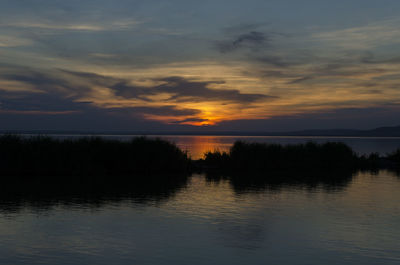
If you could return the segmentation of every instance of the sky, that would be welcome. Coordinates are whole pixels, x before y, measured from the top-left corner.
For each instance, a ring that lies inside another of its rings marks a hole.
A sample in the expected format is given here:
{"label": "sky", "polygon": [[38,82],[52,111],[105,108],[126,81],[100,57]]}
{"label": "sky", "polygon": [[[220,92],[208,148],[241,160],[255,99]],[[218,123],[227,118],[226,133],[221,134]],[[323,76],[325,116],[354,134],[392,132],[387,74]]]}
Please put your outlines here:
{"label": "sky", "polygon": [[0,0],[0,130],[60,130],[129,131],[280,131],[339,128],[363,129],[400,124],[400,2],[396,0],[302,0],[215,0],[211,1],[165,0],[136,1],[132,0],[68,0]]}

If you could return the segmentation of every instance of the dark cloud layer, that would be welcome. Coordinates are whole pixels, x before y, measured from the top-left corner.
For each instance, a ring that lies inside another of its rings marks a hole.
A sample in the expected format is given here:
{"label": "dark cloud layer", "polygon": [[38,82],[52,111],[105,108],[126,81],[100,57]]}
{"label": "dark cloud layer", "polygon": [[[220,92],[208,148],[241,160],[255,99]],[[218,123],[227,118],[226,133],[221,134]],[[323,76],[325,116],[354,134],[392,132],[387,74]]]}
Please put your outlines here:
{"label": "dark cloud layer", "polygon": [[400,109],[398,105],[392,105],[383,107],[349,108],[338,109],[329,111],[322,111],[314,113],[306,113],[298,115],[278,116],[268,119],[224,121],[214,127],[213,130],[240,131],[245,130],[249,132],[253,131],[264,132],[277,132],[294,131],[306,129],[336,129],[340,128],[361,129],[370,129],[383,126],[398,126],[399,124]]}
{"label": "dark cloud layer", "polygon": [[233,36],[231,39],[223,41],[217,42],[217,46],[218,50],[222,53],[226,53],[235,51],[239,49],[246,48],[255,49],[269,45],[270,39],[270,37],[266,34],[262,32],[256,31],[250,31],[250,32],[239,34],[241,35]]}
{"label": "dark cloud layer", "polygon": [[270,99],[275,97],[262,94],[256,94],[242,93],[238,90],[232,89],[214,89],[209,87],[210,85],[222,82],[210,82],[190,81],[186,79],[179,77],[170,77],[159,80],[165,82],[164,84],[157,86],[151,89],[158,93],[168,92],[174,95],[169,99],[173,100],[177,100],[178,102],[189,101],[199,102],[206,101],[211,101],[226,102],[226,101],[244,104],[246,104],[261,100]]}
{"label": "dark cloud layer", "polygon": [[256,61],[260,62],[264,64],[271,65],[277,67],[287,67],[293,64],[294,63],[290,63],[283,58],[278,56],[272,55],[262,55],[258,57],[256,57]]}
{"label": "dark cloud layer", "polygon": [[75,102],[71,99],[65,98],[61,95],[54,94],[36,93],[27,94],[16,96],[11,97],[3,92],[0,92],[0,110],[15,111],[40,111],[50,113],[50,112],[73,111],[83,111],[89,108],[89,103],[81,102]]}
{"label": "dark cloud layer", "polygon": [[170,98],[166,99],[166,101],[186,102],[187,101],[194,102],[209,101],[232,102],[246,104],[261,100],[272,99],[276,97],[263,94],[257,94],[243,93],[235,89],[222,89],[210,88],[210,86],[217,84],[224,84],[224,81],[192,81],[178,76],[174,76],[157,79],[153,79],[150,81],[160,82],[163,84],[148,87],[133,85],[131,81],[126,79],[103,76],[91,73],[74,72],[68,71],[71,74],[85,79],[89,82],[95,85],[106,86],[113,90],[117,96],[129,99],[139,99],[150,102],[151,101],[148,97],[163,93],[167,93],[171,94]]}
{"label": "dark cloud layer", "polygon": [[[183,116],[187,116],[199,114],[202,111],[200,111],[196,109],[182,108],[178,108],[178,107],[174,105],[169,105],[171,106],[151,107],[132,107],[124,108],[124,111],[129,112],[133,114],[149,114],[159,116],[172,116],[176,117]],[[120,110],[121,109],[117,109],[113,108],[116,110]]]}
{"label": "dark cloud layer", "polygon": [[[34,111],[38,113],[48,114],[52,112],[58,113],[61,111],[73,111],[82,112],[95,109],[99,112],[103,111],[104,113],[113,112],[124,113],[133,116],[137,116],[145,114],[160,115],[182,116],[199,114],[199,110],[179,108],[175,105],[155,107],[136,106],[121,108],[111,108],[103,109],[96,106],[90,100],[82,101],[81,98],[87,96],[92,89],[91,86],[96,85],[109,86],[113,89],[125,88],[136,94],[136,98],[141,98],[140,95],[146,94],[143,88],[133,86],[129,85],[127,80],[88,73],[65,71],[60,72],[66,73],[70,76],[65,76],[59,75],[59,72],[45,73],[25,69],[19,73],[10,73],[0,74],[0,79],[24,83],[35,90],[35,92],[24,92],[0,91],[0,110],[5,111],[19,113],[28,113]],[[86,82],[78,82],[71,77],[81,77]],[[65,79],[70,78],[70,80]]]}
{"label": "dark cloud layer", "polygon": [[262,31],[258,29],[261,25],[249,24],[245,24],[229,28],[222,31],[227,35],[225,40],[216,41],[216,49],[222,54],[234,56],[236,55],[243,56],[244,60],[258,64],[272,66],[280,68],[287,67],[296,64],[301,64],[305,61],[295,62],[302,57],[309,59],[309,56],[304,56],[299,52],[291,57],[290,60],[279,53],[277,48],[276,37],[285,37],[286,42],[287,35],[283,33],[268,31]]}
{"label": "dark cloud layer", "polygon": [[396,56],[388,58],[377,58],[372,52],[368,52],[362,57],[360,61],[361,63],[370,64],[384,64],[382,63],[389,64],[400,64],[400,56]]}
{"label": "dark cloud layer", "polygon": [[179,120],[171,123],[174,124],[183,124],[187,123],[200,122],[200,123],[203,122],[209,121],[208,119],[196,118],[188,118],[186,119]]}
{"label": "dark cloud layer", "polygon": [[[30,69],[13,69],[9,68],[7,72],[0,74],[0,80],[14,81],[25,85],[28,89],[23,92],[8,90],[0,90],[0,112],[10,114],[43,115],[81,113],[95,113],[100,116],[108,117],[131,118],[144,121],[145,117],[173,117],[179,120],[170,123],[180,124],[207,121],[207,119],[195,117],[200,114],[202,110],[181,107],[179,103],[202,102],[215,102],[219,104],[231,103],[240,104],[248,106],[260,100],[269,100],[275,97],[262,94],[243,93],[235,89],[222,89],[212,88],[213,85],[224,85],[224,81],[194,81],[176,76],[149,80],[158,84],[146,87],[133,84],[131,80],[90,73],[62,70],[61,69],[48,72],[42,72]],[[121,97],[125,100],[144,103],[134,103],[130,106],[125,104],[119,107],[114,104],[108,105],[99,105],[93,95],[97,93],[96,87],[104,87],[113,92],[116,98]],[[151,98],[160,94],[168,94],[169,98],[161,100]],[[145,106],[148,102],[152,106]]]}
{"label": "dark cloud layer", "polygon": [[18,68],[10,70],[14,73],[8,73],[0,74],[0,79],[13,81],[17,81],[26,84],[40,92],[67,98],[73,100],[77,98],[81,95],[86,94],[90,89],[89,87],[75,83],[65,77],[58,75],[54,72],[49,72],[45,73],[25,68],[21,69]]}

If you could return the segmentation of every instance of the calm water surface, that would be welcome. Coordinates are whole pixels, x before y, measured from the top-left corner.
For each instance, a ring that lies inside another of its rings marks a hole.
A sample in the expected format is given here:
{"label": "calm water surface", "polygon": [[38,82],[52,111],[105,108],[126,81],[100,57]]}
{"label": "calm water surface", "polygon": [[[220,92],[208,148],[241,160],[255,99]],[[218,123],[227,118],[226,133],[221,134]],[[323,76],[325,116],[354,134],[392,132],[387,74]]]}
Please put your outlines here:
{"label": "calm water surface", "polygon": [[379,174],[358,173],[345,185],[334,187],[283,186],[258,189],[234,189],[228,180],[209,181],[202,175],[193,175],[186,184],[168,197],[138,201],[132,198],[112,199],[100,201],[56,200],[45,202],[22,200],[17,204],[3,202],[0,207],[0,264],[195,264],[379,264],[400,264],[400,180],[396,174],[382,170]]}
{"label": "calm water surface", "polygon": [[[165,139],[175,143],[182,149],[187,151],[193,159],[197,159],[202,158],[205,152],[217,150],[224,151],[228,151],[229,149],[235,141],[240,140],[248,142],[271,143],[284,144],[282,145],[304,143],[311,141],[319,143],[323,143],[331,141],[338,142],[343,142],[347,144],[357,152],[363,154],[367,154],[373,152],[378,152],[382,154],[385,154],[393,151],[400,147],[400,137],[293,137],[271,136],[203,136],[181,135],[162,135],[158,136],[147,136],[150,137],[156,137]],[[108,139],[129,140],[133,137],[137,137],[137,135],[101,135],[101,137]],[[60,138],[75,138],[89,135],[51,135]]]}

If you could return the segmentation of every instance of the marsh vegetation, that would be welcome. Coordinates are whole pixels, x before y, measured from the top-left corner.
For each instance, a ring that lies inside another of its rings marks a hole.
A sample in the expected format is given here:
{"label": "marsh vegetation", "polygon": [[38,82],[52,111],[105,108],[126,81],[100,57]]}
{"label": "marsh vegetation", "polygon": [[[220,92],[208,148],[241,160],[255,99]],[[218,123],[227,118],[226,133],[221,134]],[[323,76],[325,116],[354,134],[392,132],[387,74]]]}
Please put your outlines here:
{"label": "marsh vegetation", "polygon": [[383,156],[377,153],[366,155],[357,154],[346,144],[338,142],[331,142],[320,144],[310,142],[303,144],[282,145],[278,144],[235,142],[228,152],[212,151],[205,153],[203,159],[195,160],[191,159],[186,152],[178,148],[176,144],[160,139],[153,139],[142,137],[133,138],[129,141],[108,140],[98,137],[90,138],[68,139],[64,140],[41,136],[27,138],[14,135],[2,135],[0,139],[0,176],[26,178],[28,177],[62,179],[76,179],[94,182],[98,182],[103,179],[125,181],[143,181],[147,179],[154,179],[165,178],[172,179],[189,175],[193,172],[221,173],[225,175],[236,175],[236,178],[247,179],[252,177],[284,180],[320,179],[320,172],[329,172],[332,179],[339,179],[335,176],[345,175],[358,170],[376,170],[384,168],[398,168],[400,164],[400,149],[390,154]]}

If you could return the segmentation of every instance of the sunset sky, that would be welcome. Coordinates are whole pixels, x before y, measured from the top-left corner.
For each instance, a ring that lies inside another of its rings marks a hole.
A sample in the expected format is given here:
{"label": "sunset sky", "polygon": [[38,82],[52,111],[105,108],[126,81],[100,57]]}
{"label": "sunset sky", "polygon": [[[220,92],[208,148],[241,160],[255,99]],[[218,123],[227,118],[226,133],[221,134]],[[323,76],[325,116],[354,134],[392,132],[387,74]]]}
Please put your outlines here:
{"label": "sunset sky", "polygon": [[126,0],[68,0],[0,0],[0,130],[194,130],[277,131],[325,128],[352,128],[363,129],[400,124],[400,0],[303,0],[215,0],[211,1],[165,0],[138,1]]}

